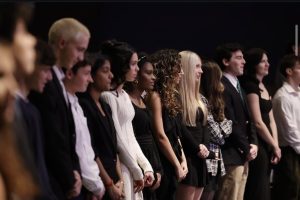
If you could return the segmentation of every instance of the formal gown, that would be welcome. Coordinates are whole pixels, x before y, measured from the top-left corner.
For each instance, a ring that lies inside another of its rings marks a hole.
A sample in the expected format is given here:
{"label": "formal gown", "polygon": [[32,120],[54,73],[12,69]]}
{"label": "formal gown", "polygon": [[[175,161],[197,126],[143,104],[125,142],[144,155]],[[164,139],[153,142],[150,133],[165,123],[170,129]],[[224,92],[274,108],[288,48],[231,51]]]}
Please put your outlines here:
{"label": "formal gown", "polygon": [[144,198],[142,192],[134,193],[134,180],[143,180],[143,172],[153,172],[151,165],[148,160],[143,153],[135,137],[132,125],[132,121],[134,117],[135,113],[129,95],[123,90],[120,92],[115,91],[105,92],[102,93],[101,97],[105,102],[109,104],[112,111],[112,116],[116,130],[117,136],[117,145],[119,153],[121,164],[121,168],[124,181],[125,200],[139,200]]}

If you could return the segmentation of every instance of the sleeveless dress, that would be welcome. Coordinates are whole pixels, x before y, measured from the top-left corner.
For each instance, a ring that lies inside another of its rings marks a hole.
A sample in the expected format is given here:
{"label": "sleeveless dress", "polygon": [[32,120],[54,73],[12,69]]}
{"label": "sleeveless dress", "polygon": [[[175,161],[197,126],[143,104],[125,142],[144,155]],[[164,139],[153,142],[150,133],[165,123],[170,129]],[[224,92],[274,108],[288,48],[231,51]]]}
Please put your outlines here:
{"label": "sleeveless dress", "polygon": [[[172,165],[162,152],[159,150],[160,157],[161,159],[161,163],[163,168],[164,174],[161,179],[161,183],[159,188],[156,191],[157,199],[162,200],[167,200],[165,199],[171,200],[175,199],[175,194],[178,184],[178,182],[176,178],[176,173],[174,168]],[[181,137],[181,120],[180,115],[174,116],[170,116],[168,109],[163,107],[162,110],[162,118],[163,122],[164,130],[165,133],[168,138],[174,152],[178,160],[181,162],[181,147],[177,139]]]}
{"label": "sleeveless dress", "polygon": [[[149,110],[146,108],[141,108],[132,103],[135,110],[135,116],[133,119],[132,123],[135,135],[138,142],[144,154],[149,161],[153,168],[155,177],[156,177],[156,173],[160,173],[162,176],[162,168],[160,159],[153,135],[151,124],[151,118]],[[143,192],[144,200],[157,200],[155,191],[151,191],[148,186],[147,188],[144,188]]]}

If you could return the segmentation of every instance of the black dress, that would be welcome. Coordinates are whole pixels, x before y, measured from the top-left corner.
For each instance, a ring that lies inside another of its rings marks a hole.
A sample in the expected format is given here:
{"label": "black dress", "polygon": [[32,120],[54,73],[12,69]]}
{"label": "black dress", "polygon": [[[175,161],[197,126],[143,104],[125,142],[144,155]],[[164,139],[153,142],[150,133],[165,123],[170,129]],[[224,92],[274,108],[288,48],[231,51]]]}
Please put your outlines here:
{"label": "black dress", "polygon": [[[167,200],[165,199],[171,200],[175,199],[175,194],[178,184],[178,182],[176,178],[176,173],[174,168],[167,158],[165,156],[161,151],[159,151],[161,162],[163,168],[164,174],[162,177],[160,186],[156,191],[156,193],[157,199],[162,200]],[[178,141],[178,138],[181,137],[181,129],[180,125],[181,123],[180,116],[178,115],[174,117],[170,116],[169,112],[166,108],[162,108],[162,117],[164,129],[164,131],[169,140],[173,150],[178,160],[181,162],[181,147]]]}
{"label": "black dress", "polygon": [[[148,109],[146,108],[141,108],[132,103],[135,110],[135,115],[133,120],[132,123],[136,139],[140,146],[144,154],[150,163],[154,171],[155,178],[156,177],[156,173],[158,173],[162,174],[162,168],[161,163],[156,144],[155,143],[152,132],[151,123],[151,117]],[[152,191],[148,188],[144,188],[143,192],[143,196],[145,200],[157,200],[155,191]]]}
{"label": "black dress", "polygon": [[[247,200],[253,200],[251,199],[260,200],[270,200],[270,160],[271,156],[270,147],[260,136],[261,135],[257,134],[258,142],[258,151],[256,159],[255,159],[249,163],[249,173],[246,186],[244,198]],[[257,94],[259,98],[259,103],[262,119],[266,125],[270,133],[272,134],[270,126],[270,122],[269,113],[272,108],[272,101],[269,99],[263,99],[261,96],[261,91],[258,85],[258,81],[250,78],[249,78],[242,82],[243,88],[247,94]]]}
{"label": "black dress", "polygon": [[[183,147],[186,157],[188,169],[188,173],[186,177],[181,183],[192,186],[199,187],[203,187],[208,184],[209,178],[207,170],[206,161],[205,159],[202,159],[198,157],[195,153],[190,151],[187,143],[183,143]],[[196,120],[196,125],[195,127],[187,126],[188,131],[191,133],[195,141],[199,144],[203,144],[207,146],[208,146],[209,140],[209,134],[205,125],[203,125],[203,121],[204,117],[203,113],[199,108],[197,113]]]}

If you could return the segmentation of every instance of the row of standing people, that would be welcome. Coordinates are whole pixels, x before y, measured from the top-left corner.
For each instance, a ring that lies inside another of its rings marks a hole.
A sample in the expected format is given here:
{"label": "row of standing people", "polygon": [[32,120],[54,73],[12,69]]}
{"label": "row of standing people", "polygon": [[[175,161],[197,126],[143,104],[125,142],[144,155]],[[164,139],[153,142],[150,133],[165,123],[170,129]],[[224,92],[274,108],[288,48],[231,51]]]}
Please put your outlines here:
{"label": "row of standing people", "polygon": [[[217,199],[243,199],[246,186],[245,198],[254,199],[253,195],[269,198],[269,160],[275,164],[280,160],[281,154],[278,144],[276,128],[269,96],[262,81],[268,70],[267,52],[256,49],[248,52],[249,67],[248,76],[241,81],[248,97],[241,90],[237,77],[243,74],[245,62],[241,47],[235,44],[226,44],[217,48],[217,61],[223,71],[223,76],[217,64],[213,62],[202,62],[198,55],[190,51],[162,50],[150,56],[138,56],[135,50],[126,43],[115,41],[106,41],[101,48],[103,56],[96,55],[92,62],[83,56],[89,42],[90,34],[86,27],[74,19],[62,19],[53,24],[49,32],[49,42],[54,50],[55,58],[50,56],[50,49],[42,55],[48,59],[38,69],[28,68],[18,71],[16,78],[20,86],[16,102],[15,118],[16,138],[26,141],[27,136],[30,142],[19,146],[31,146],[31,153],[24,148],[22,154],[28,168],[41,185],[43,199],[85,198],[88,193],[93,198],[101,199],[106,191],[104,198],[121,199],[124,195],[126,199],[176,199],[200,199],[204,186],[209,184],[202,198],[212,198],[212,191],[217,190]],[[297,76],[293,74],[295,65],[299,62],[296,56],[293,63],[285,63],[283,74],[297,83]],[[85,91],[88,86],[88,92],[77,97],[76,93]],[[123,90],[124,83],[129,94]],[[249,110],[255,126],[251,123]],[[249,166],[250,172],[246,187]],[[39,82],[33,78],[41,77]],[[269,156],[271,146],[273,155]],[[148,188],[141,192],[145,185]],[[38,56],[42,53],[38,48]],[[44,158],[43,147],[46,153]],[[82,183],[85,189],[81,189]]]}

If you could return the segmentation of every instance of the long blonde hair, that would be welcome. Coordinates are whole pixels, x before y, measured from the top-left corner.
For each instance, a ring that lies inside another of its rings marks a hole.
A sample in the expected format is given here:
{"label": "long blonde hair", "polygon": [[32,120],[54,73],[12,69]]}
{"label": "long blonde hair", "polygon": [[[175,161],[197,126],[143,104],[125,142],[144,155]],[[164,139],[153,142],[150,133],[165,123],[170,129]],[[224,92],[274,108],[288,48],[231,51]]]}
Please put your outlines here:
{"label": "long blonde hair", "polygon": [[195,77],[196,60],[201,58],[196,54],[196,53],[189,51],[183,51],[179,53],[181,57],[181,63],[184,74],[180,82],[179,92],[180,92],[181,101],[183,110],[182,115],[184,124],[190,126],[196,126],[196,119],[198,108],[199,108],[203,111],[204,117],[203,124],[206,124],[207,113],[207,109],[201,99],[199,90],[200,86],[200,79],[197,83]]}

